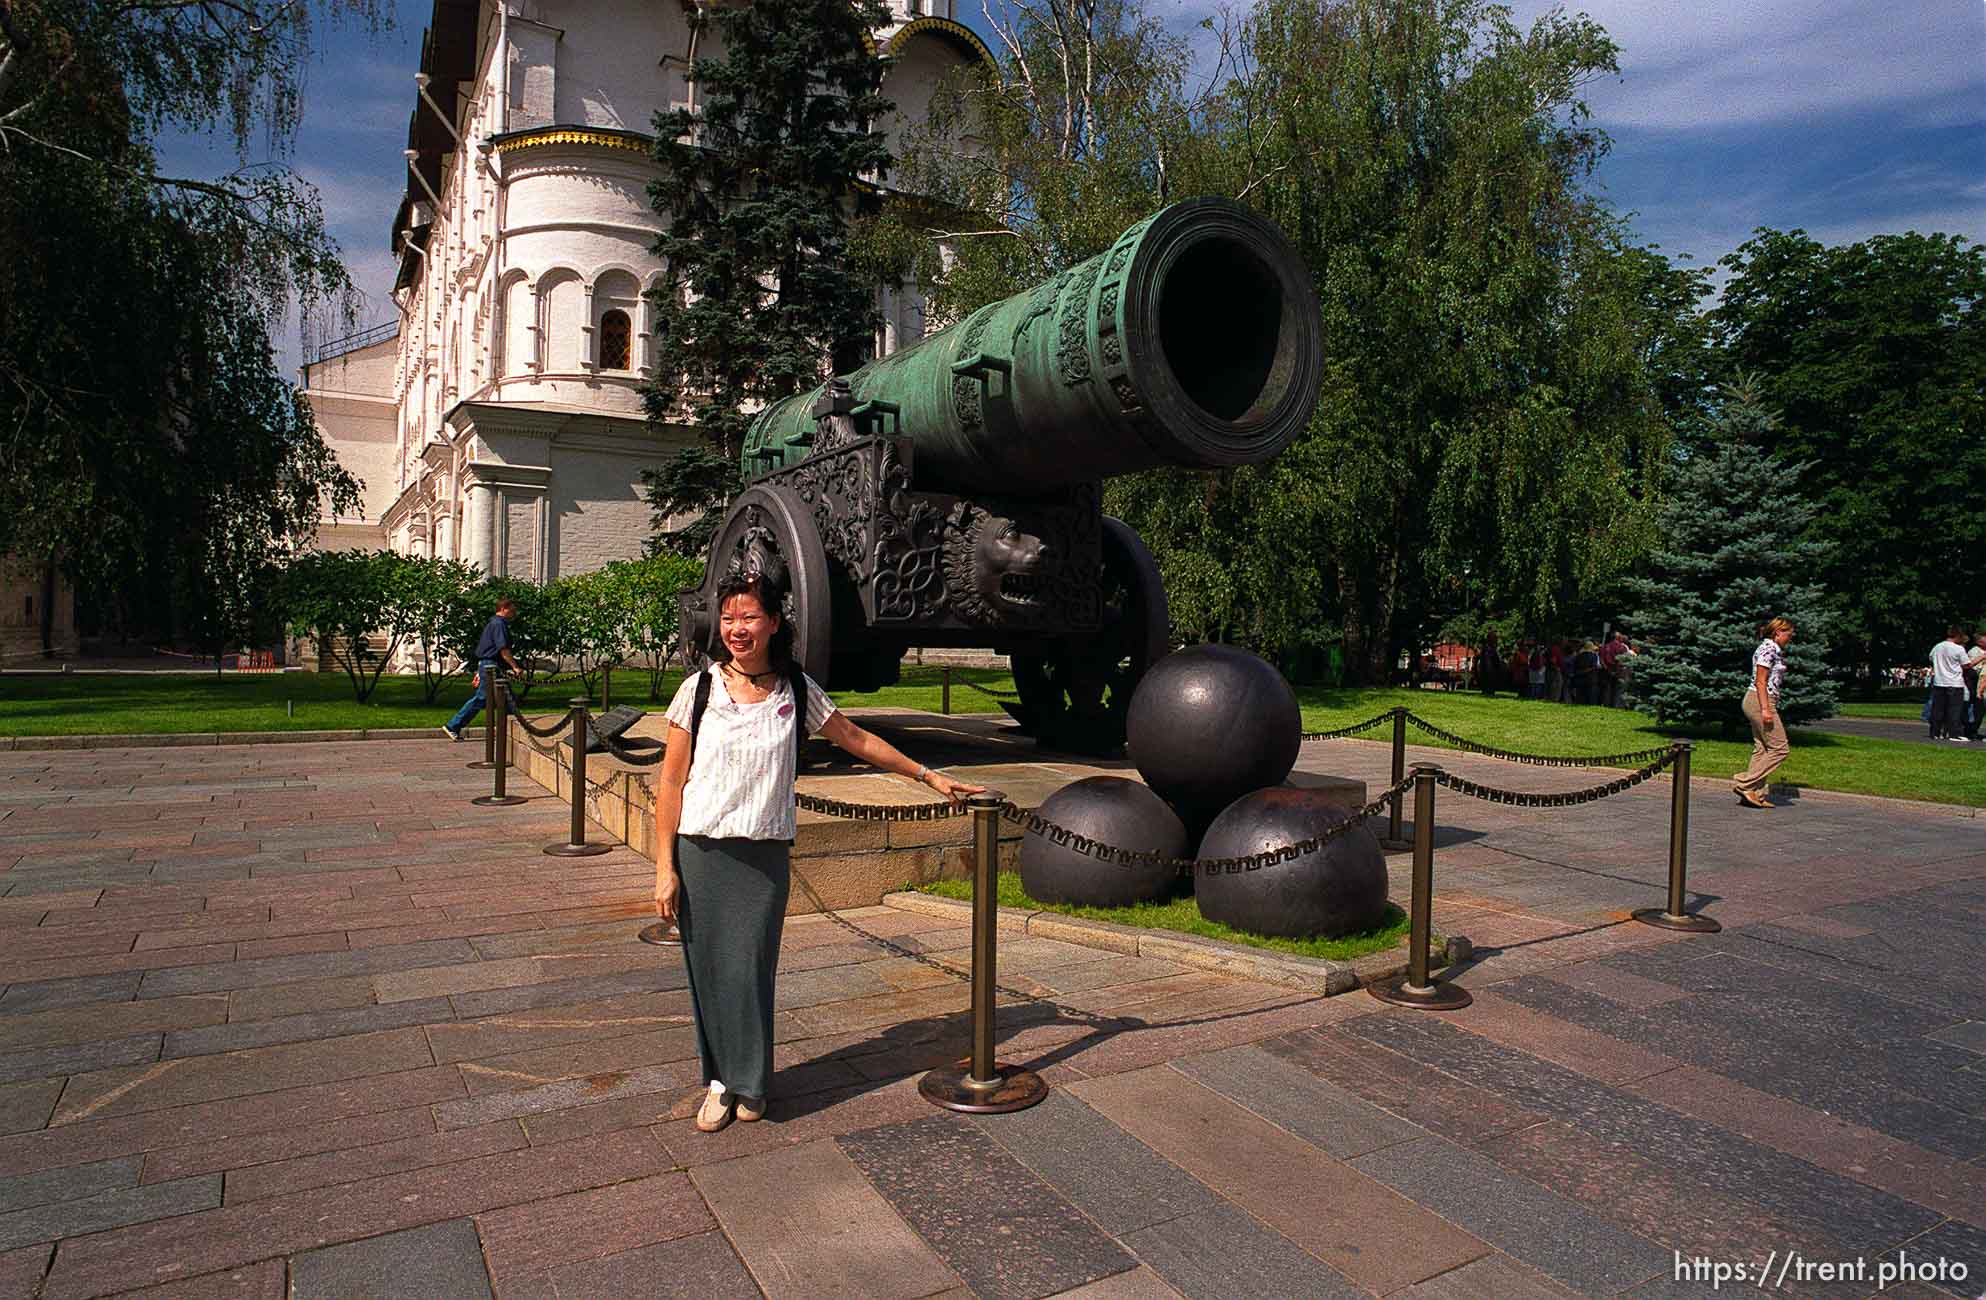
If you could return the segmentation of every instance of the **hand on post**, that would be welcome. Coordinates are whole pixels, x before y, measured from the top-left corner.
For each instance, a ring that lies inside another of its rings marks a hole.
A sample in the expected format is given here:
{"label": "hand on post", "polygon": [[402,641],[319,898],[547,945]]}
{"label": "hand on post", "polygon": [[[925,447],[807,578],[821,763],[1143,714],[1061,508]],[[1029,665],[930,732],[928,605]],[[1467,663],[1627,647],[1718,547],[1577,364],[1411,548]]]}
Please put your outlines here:
{"label": "hand on post", "polygon": [[930,787],[954,803],[962,803],[967,796],[984,792],[986,787],[960,782],[934,769],[927,769],[923,780]]}

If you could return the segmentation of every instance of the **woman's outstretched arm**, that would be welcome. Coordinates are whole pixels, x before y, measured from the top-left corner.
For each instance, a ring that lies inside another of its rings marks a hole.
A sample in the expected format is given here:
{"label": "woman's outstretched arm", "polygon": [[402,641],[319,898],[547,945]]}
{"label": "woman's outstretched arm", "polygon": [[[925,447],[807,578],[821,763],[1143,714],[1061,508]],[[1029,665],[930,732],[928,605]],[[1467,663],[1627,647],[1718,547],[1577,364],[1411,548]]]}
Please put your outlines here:
{"label": "woman's outstretched arm", "polygon": [[880,769],[916,780],[955,802],[963,800],[966,796],[982,792],[985,787],[963,783],[911,759],[886,741],[856,725],[838,710],[824,723],[820,734],[857,759]]}

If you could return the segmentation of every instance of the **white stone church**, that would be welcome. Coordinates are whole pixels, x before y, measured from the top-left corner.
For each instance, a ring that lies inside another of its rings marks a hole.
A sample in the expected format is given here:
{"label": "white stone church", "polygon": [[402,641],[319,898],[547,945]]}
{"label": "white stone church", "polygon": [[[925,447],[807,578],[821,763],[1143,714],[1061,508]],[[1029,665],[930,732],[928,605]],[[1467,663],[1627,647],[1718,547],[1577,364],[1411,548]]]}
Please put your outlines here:
{"label": "white stone church", "polygon": [[[660,224],[645,191],[655,169],[650,128],[655,112],[695,103],[689,63],[718,52],[712,29],[692,35],[692,4],[605,0],[436,0],[422,52],[408,139],[409,184],[390,229],[399,267],[392,293],[401,321],[319,349],[304,367],[304,387],[329,445],[366,487],[362,517],[325,518],[318,543],[326,548],[377,547],[463,559],[491,573],[540,582],[639,554],[650,527],[639,475],[695,439],[691,428],[648,425],[638,391],[659,346],[642,293],[662,272],[650,249]],[[940,75],[990,55],[975,34],[952,18],[952,0],[893,0],[892,22],[878,37],[892,59],[883,93],[897,105],[889,136],[922,117]],[[922,335],[922,301],[882,288],[882,352]]]}

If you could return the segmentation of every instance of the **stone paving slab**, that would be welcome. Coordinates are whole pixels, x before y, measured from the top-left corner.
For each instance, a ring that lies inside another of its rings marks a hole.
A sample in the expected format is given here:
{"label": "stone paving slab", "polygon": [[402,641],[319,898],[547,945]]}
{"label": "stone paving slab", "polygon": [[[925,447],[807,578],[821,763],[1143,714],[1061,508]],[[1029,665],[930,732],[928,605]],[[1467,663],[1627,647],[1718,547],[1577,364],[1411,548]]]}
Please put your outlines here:
{"label": "stone paving slab", "polygon": [[[977,1295],[997,1298],[1042,1296],[1073,1288],[1135,1267],[1136,1259],[1078,1214],[1057,1193],[975,1128],[949,1115],[937,1116],[845,1136],[838,1140],[852,1162]],[[992,1240],[1002,1243],[999,1250],[985,1249]]]}
{"label": "stone paving slab", "polygon": [[696,1186],[741,1255],[760,1290],[771,1300],[860,1296],[875,1300],[917,1300],[965,1284],[903,1219],[834,1143],[825,1140],[709,1166],[694,1173]]}
{"label": "stone paving slab", "polygon": [[389,1294],[418,1295],[436,1300],[492,1300],[475,1226],[467,1220],[456,1220],[323,1249],[301,1252],[291,1260],[291,1296],[296,1300],[342,1300],[346,1297]]}
{"label": "stone paving slab", "polygon": [[1113,1122],[1358,1285],[1383,1294],[1439,1274],[1487,1253],[1487,1245],[1320,1150],[1193,1082],[1167,1065],[1104,1079],[1081,1082],[1070,1089]]}
{"label": "stone paving slab", "polygon": [[[679,953],[637,946],[648,875],[623,852],[572,864],[537,853],[566,829],[553,800],[498,814],[466,804],[487,785],[446,742],[394,744],[1,754],[0,930],[1,1047],[0,1185],[0,1294],[266,1297],[371,1258],[439,1270],[432,1292],[527,1297],[778,1294],[1181,1296],[1542,1296],[1696,1293],[1660,1271],[1675,1252],[1962,1260],[1986,1278],[1985,1056],[1974,985],[1986,948],[1986,825],[1934,811],[1805,793],[1770,824],[1709,798],[1693,809],[1692,893],[1728,930],[1688,939],[1622,922],[1626,909],[1662,900],[1668,792],[1658,781],[1596,807],[1543,813],[1440,796],[1436,924],[1477,941],[1457,976],[1477,1005],[1442,1017],[1387,1010],[1362,994],[1325,998],[1029,932],[1003,939],[999,1051],[1039,1069],[1054,1088],[1034,1111],[964,1120],[933,1111],[913,1076],[966,1050],[966,930],[956,919],[873,907],[788,924],[771,1115],[706,1136],[690,1125],[701,1081]],[[1560,789],[1574,774],[1416,748],[1451,769],[1511,788]],[[1383,785],[1387,747],[1345,742],[1306,746],[1309,766]],[[1865,1297],[1875,1289],[1808,1284],[1782,1293]],[[1914,1283],[1887,1296],[1959,1294]]]}

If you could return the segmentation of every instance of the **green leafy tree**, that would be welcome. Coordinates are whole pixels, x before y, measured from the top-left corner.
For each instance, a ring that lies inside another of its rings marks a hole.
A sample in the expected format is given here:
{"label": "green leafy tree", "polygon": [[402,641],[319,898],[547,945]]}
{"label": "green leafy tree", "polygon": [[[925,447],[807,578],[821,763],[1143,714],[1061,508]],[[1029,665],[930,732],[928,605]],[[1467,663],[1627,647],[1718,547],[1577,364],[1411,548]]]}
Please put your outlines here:
{"label": "green leafy tree", "polygon": [[738,459],[701,446],[686,448],[661,466],[642,470],[641,476],[643,496],[651,511],[651,535],[644,547],[646,555],[671,554],[682,557],[695,557],[704,554],[722,521],[725,506],[745,484]]}
{"label": "green leafy tree", "polygon": [[1976,532],[1986,471],[1986,247],[1952,235],[1890,234],[1847,245],[1828,247],[1802,233],[1762,230],[1722,262],[1732,274],[1712,318],[1727,374],[1756,372],[1762,400],[1784,413],[1774,446],[1787,460],[1807,463],[1802,485],[1820,507],[1808,527],[1827,547],[1825,567],[1815,573],[1843,618],[1838,657],[1871,691],[1889,666],[1918,663],[1951,622],[1976,623],[1986,616],[1986,594],[1966,545]]}
{"label": "green leafy tree", "polygon": [[1183,90],[1192,58],[1188,43],[1133,0],[1041,0],[989,6],[988,17],[1001,58],[995,70],[974,64],[946,75],[935,88],[922,120],[906,124],[894,181],[907,193],[943,199],[891,204],[858,231],[855,251],[876,274],[919,284],[935,322],[958,320],[980,305],[1010,296],[1109,247],[1124,228],[1173,199],[1203,192],[1194,178],[1196,105]]}
{"label": "green leafy tree", "polygon": [[266,138],[280,154],[295,128],[313,18],[375,15],[371,3],[113,3],[108,0],[10,0],[0,6],[0,248],[0,428],[0,551],[60,565],[83,591],[157,613],[206,646],[228,645],[256,627],[261,575],[311,538],[322,505],[351,510],[360,485],[335,465],[304,404],[277,370],[267,331],[293,307],[309,315],[349,306],[349,284],[324,229],[315,191],[281,166],[245,170],[211,181],[160,173],[151,146],[161,130],[220,131],[244,158],[250,138]]}
{"label": "green leafy tree", "polygon": [[[389,550],[302,553],[289,563],[280,582],[280,603],[286,624],[298,635],[309,637],[349,678],[356,701],[365,702],[401,647],[405,634],[395,626],[402,587],[402,558]],[[375,646],[375,636],[384,644]]]}
{"label": "green leafy tree", "polygon": [[1697,287],[1657,254],[1637,248],[1587,183],[1608,142],[1587,120],[1581,87],[1616,70],[1616,47],[1591,20],[1554,12],[1519,30],[1505,8],[1476,0],[1262,0],[1235,35],[1237,77],[1206,116],[1208,189],[1244,197],[1278,222],[1306,257],[1321,299],[1327,359],[1322,399],[1298,455],[1322,478],[1307,493],[1278,492],[1260,470],[1224,475],[1216,490],[1240,495],[1235,512],[1275,513],[1283,526],[1277,548],[1330,594],[1321,613],[1341,623],[1349,673],[1381,681],[1399,648],[1453,604],[1455,577],[1466,572],[1472,600],[1543,626],[1576,595],[1621,576],[1650,539],[1650,478],[1662,465],[1670,426],[1651,359],[1681,332],[1675,316]]}
{"label": "green leafy tree", "polygon": [[600,572],[607,599],[625,618],[626,658],[647,670],[649,700],[658,700],[664,676],[681,652],[678,592],[702,581],[702,565],[698,560],[665,551],[638,561],[612,561]]}
{"label": "green leafy tree", "polygon": [[546,621],[547,651],[573,664],[589,695],[596,689],[601,668],[626,661],[629,653],[632,614],[624,584],[602,570],[559,577],[544,588],[542,618]]}
{"label": "green leafy tree", "polygon": [[459,672],[473,645],[464,646],[466,625],[473,619],[472,591],[481,576],[475,567],[461,561],[427,556],[402,556],[395,567],[391,623],[406,645],[414,653],[426,703],[434,704],[444,683]]}
{"label": "green leafy tree", "polygon": [[[650,198],[666,225],[654,248],[667,270],[653,294],[657,331],[668,340],[643,396],[651,421],[689,419],[724,462],[737,462],[752,411],[860,364],[870,350],[877,323],[873,281],[850,265],[848,220],[877,209],[876,189],[891,161],[875,123],[893,106],[879,93],[884,65],[872,38],[889,16],[877,0],[757,0],[748,4],[696,8],[692,23],[715,23],[724,54],[695,61],[689,75],[699,90],[700,106],[656,114],[661,176],[650,185]],[[691,481],[710,494],[695,504],[699,515],[721,507],[729,483],[710,477],[698,462],[677,463],[649,488],[651,503]]]}
{"label": "green leafy tree", "polygon": [[1829,547],[1809,534],[1819,509],[1797,489],[1813,467],[1776,458],[1778,417],[1762,404],[1757,385],[1742,381],[1729,385],[1707,441],[1674,470],[1660,516],[1660,541],[1629,586],[1641,605],[1630,622],[1647,646],[1632,665],[1638,706],[1664,722],[1736,728],[1760,624],[1779,615],[1796,624],[1779,711],[1789,724],[1819,720],[1835,713],[1837,686],[1825,663],[1836,620],[1817,577],[1830,562]]}

